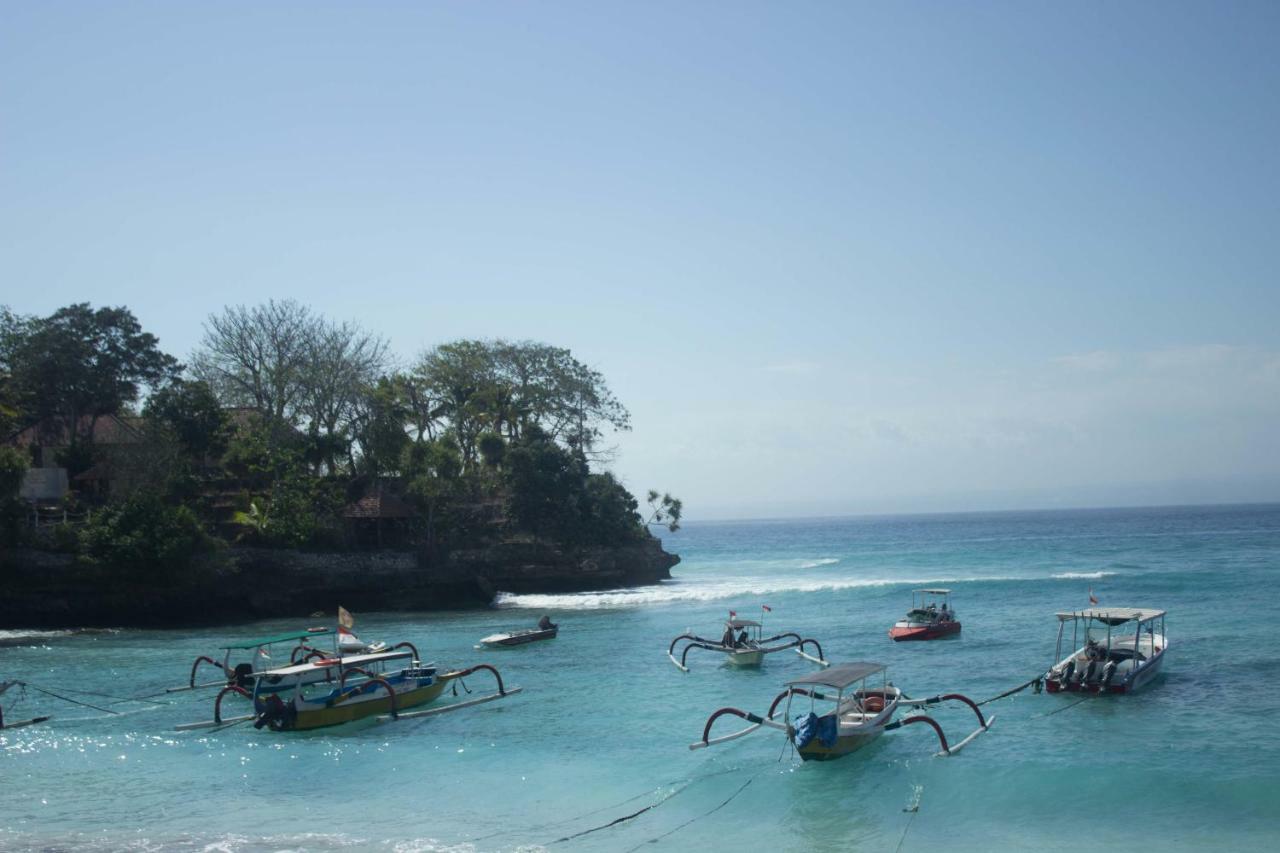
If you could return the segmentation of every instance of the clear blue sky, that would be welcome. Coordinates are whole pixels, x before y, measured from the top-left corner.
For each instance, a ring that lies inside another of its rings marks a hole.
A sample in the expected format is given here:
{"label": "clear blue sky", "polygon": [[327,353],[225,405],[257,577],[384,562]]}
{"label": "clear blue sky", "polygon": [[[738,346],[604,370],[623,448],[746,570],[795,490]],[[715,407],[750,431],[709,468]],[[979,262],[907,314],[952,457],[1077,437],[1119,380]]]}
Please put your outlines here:
{"label": "clear blue sky", "polygon": [[248,3],[5,3],[0,4],[0,301],[23,313],[46,313],[73,301],[126,305],[180,357],[198,343],[202,318],[228,304],[291,296],[387,335],[402,358],[457,337],[531,338],[564,346],[602,371],[633,413],[635,432],[619,438],[615,468],[633,489],[666,488],[686,499],[690,518],[1280,499],[1280,94],[1280,5],[1273,3]]}

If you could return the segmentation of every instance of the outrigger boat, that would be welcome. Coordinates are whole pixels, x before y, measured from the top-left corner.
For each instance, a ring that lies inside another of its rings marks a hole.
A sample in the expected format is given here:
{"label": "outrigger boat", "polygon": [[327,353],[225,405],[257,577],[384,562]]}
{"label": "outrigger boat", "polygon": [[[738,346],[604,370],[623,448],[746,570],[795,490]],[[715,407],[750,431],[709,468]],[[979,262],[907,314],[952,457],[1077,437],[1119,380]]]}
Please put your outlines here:
{"label": "outrigger boat", "polygon": [[[1058,662],[1044,675],[1047,692],[1130,693],[1152,681],[1158,672],[1168,645],[1165,633],[1165,611],[1156,609],[1095,606],[1086,610],[1056,613],[1059,628],[1055,657]],[[1071,654],[1061,657],[1066,623],[1072,623]]]}
{"label": "outrigger boat", "polygon": [[[825,667],[831,665],[823,657],[821,646],[816,639],[804,638],[791,631],[766,638],[762,637],[762,622],[737,618],[736,611],[730,611],[721,640],[716,641],[688,633],[676,637],[669,646],[668,657],[681,671],[688,672],[687,655],[691,649],[698,648],[725,654],[730,665],[741,667],[761,667],[765,655],[790,649],[794,649],[799,656]],[[680,641],[687,641],[678,661],[674,653]],[[816,656],[804,652],[805,646],[813,646]],[[766,606],[762,606],[763,613],[771,610]]]}
{"label": "outrigger boat", "polygon": [[949,607],[949,589],[919,589],[912,592],[912,608],[903,620],[898,621],[889,631],[889,637],[895,641],[918,640],[929,640],[957,636],[961,631],[961,623],[957,620],[955,611]]}
{"label": "outrigger boat", "polygon": [[[388,649],[385,642],[365,643],[351,631],[355,620],[345,608],[338,607],[339,626],[336,632],[327,627],[314,627],[299,631],[255,639],[220,647],[221,661],[206,655],[197,656],[191,667],[188,684],[165,689],[169,693],[236,684],[248,688],[253,674],[271,669],[273,646],[289,644],[288,661],[292,664],[302,663],[310,660],[351,654],[380,652]],[[196,678],[201,664],[208,664],[222,671],[224,678],[198,683]],[[322,649],[312,644],[316,639],[333,636],[332,651]],[[398,643],[391,650],[408,649],[417,657],[417,649],[410,643]],[[233,664],[232,659],[236,652],[250,652],[248,660]],[[314,680],[324,680],[323,674]]]}
{"label": "outrigger boat", "polygon": [[[339,658],[326,658],[249,674],[252,689],[229,683],[217,694],[212,720],[176,726],[179,731],[194,730],[253,720],[256,728],[267,727],[274,731],[299,731],[331,726],[376,716],[381,721],[412,718],[448,712],[500,699],[523,691],[520,687],[506,688],[497,669],[484,663],[459,671],[439,673],[434,665],[421,665],[414,651],[392,650]],[[491,672],[497,681],[497,692],[433,709],[409,710],[435,701],[451,685],[455,691],[463,678],[481,670]],[[254,713],[230,717],[222,717],[222,700],[231,693],[252,700]],[[409,664],[399,669],[392,665],[402,662]]]}
{"label": "outrigger boat", "polygon": [[548,616],[542,616],[536,628],[515,630],[493,634],[482,638],[476,648],[502,648],[523,645],[534,642],[555,638],[558,633],[558,625],[551,622]]}
{"label": "outrigger boat", "polygon": [[[850,662],[785,683],[786,689],[775,697],[766,715],[761,716],[732,707],[718,709],[706,720],[701,740],[688,745],[691,751],[735,740],[764,727],[783,731],[803,760],[828,760],[845,756],[869,744],[885,732],[915,723],[929,724],[938,736],[941,748],[939,756],[955,754],[993,724],[995,717],[985,718],[975,703],[960,694],[949,694],[923,699],[910,699],[888,681],[886,665],[872,662]],[[919,708],[949,700],[961,701],[972,708],[979,720],[979,728],[955,745],[950,745],[940,725],[928,715],[917,714],[894,721],[893,716],[901,706]],[[711,734],[715,722],[723,716],[736,716],[751,724],[739,731],[713,738]],[[795,697],[809,698],[809,710],[789,722]],[[816,705],[818,701],[834,703],[830,710],[819,714]],[[836,693],[820,692],[824,687]]]}

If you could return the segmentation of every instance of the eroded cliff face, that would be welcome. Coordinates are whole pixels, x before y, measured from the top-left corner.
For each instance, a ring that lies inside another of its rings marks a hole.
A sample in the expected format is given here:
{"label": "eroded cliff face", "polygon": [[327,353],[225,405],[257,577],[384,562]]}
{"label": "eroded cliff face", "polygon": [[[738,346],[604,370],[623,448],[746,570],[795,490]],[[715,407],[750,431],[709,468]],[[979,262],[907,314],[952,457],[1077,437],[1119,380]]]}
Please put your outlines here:
{"label": "eroded cliff face", "polygon": [[106,568],[78,565],[70,555],[15,548],[0,555],[0,628],[113,627],[164,627],[226,624],[278,617],[303,618],[316,611],[331,612],[339,603],[353,611],[409,611],[487,607],[500,590],[519,593],[588,591],[651,584],[667,579],[680,557],[665,552],[656,538],[612,548],[568,549],[535,540],[507,541],[484,548],[461,550],[432,558],[413,552],[380,551],[319,553],[233,546],[162,582]]}

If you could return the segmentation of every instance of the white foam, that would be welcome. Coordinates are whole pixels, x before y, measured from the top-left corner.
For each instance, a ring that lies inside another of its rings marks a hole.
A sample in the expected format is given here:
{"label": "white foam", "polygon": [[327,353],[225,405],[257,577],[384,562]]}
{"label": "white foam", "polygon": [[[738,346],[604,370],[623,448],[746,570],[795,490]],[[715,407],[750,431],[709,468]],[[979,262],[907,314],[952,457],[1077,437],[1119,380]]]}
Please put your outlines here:
{"label": "white foam", "polygon": [[1094,579],[1094,580],[1116,575],[1116,572],[1100,571],[1094,572],[1068,572],[1051,574],[1050,577],[1054,579]]}
{"label": "white foam", "polygon": [[815,560],[805,561],[800,564],[799,568],[803,569],[807,569],[836,564],[839,562],[839,558],[821,558]]}
{"label": "white foam", "polygon": [[654,586],[605,591],[562,594],[517,594],[499,592],[494,603],[501,608],[516,608],[569,610],[582,609],[613,609],[692,602],[707,602],[743,596],[773,595],[792,592],[805,593],[830,592],[849,589],[903,585],[929,585],[1000,581],[1028,580],[1023,578],[989,576],[985,577],[919,578],[858,578],[798,580],[793,578],[724,578],[711,582],[670,581]]}

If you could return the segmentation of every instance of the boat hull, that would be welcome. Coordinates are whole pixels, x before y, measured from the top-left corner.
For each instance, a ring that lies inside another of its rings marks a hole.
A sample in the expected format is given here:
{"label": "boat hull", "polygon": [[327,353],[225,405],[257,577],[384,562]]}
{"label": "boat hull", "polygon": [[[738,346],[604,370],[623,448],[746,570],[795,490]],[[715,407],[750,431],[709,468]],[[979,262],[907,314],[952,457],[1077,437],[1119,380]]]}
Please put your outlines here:
{"label": "boat hull", "polygon": [[852,753],[871,743],[883,732],[882,728],[862,734],[838,737],[835,744],[830,747],[821,745],[816,740],[797,750],[803,761],[819,761],[830,760],[843,757]]}
{"label": "boat hull", "polygon": [[727,658],[730,665],[743,668],[758,668],[763,664],[764,652],[760,650],[744,649],[737,649],[728,653]]}
{"label": "boat hull", "polygon": [[[323,701],[293,701],[294,713],[277,728],[282,731],[302,731],[339,725],[392,712],[392,698],[383,691],[369,694],[360,694],[346,701],[330,705]],[[447,679],[434,679],[429,683],[406,689],[397,690],[395,698],[395,711],[400,712],[432,702],[441,695],[447,684]]]}
{"label": "boat hull", "polygon": [[555,638],[559,632],[555,628],[547,630],[538,630],[515,632],[490,636],[480,640],[480,645],[487,648],[507,648]]}
{"label": "boat hull", "polygon": [[947,638],[959,635],[961,631],[961,622],[949,622],[932,624],[898,623],[888,632],[888,636],[896,642],[905,641],[921,641]]}
{"label": "boat hull", "polygon": [[1105,685],[1099,681],[1066,681],[1056,678],[1048,678],[1045,682],[1046,692],[1051,693],[1125,694],[1135,692],[1148,684],[1158,675],[1166,650],[1163,648],[1135,670],[1128,673],[1121,679]]}

